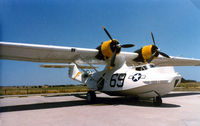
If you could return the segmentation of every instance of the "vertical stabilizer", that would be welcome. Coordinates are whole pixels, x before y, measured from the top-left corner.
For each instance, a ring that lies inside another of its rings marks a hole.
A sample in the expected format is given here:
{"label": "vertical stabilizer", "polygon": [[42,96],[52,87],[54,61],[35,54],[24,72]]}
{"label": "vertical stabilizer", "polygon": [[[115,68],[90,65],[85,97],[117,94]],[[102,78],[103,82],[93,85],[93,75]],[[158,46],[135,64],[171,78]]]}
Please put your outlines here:
{"label": "vertical stabilizer", "polygon": [[78,69],[76,64],[70,64],[69,67],[69,72],[68,70],[69,77],[77,81],[82,82],[82,72],[78,71],[80,70]]}

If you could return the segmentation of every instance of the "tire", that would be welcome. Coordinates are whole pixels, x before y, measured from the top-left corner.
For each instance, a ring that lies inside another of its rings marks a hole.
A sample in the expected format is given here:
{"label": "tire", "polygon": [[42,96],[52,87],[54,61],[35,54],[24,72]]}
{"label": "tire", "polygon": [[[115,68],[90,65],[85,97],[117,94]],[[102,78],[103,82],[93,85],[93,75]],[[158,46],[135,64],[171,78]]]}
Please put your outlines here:
{"label": "tire", "polygon": [[156,96],[158,97],[154,98],[153,102],[154,106],[161,106],[162,104],[162,100],[160,96]]}
{"label": "tire", "polygon": [[87,96],[87,103],[92,104],[94,104],[96,101],[96,95],[94,91],[88,91]]}

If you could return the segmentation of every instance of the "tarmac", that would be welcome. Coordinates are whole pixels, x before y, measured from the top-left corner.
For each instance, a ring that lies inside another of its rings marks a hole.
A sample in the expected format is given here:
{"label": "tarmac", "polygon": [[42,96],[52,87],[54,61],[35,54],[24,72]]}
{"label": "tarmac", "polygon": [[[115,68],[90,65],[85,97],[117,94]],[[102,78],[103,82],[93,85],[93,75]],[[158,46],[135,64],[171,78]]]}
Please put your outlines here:
{"label": "tarmac", "polygon": [[9,96],[1,97],[0,102],[0,126],[200,126],[200,92],[173,92],[162,98],[164,104],[159,107],[154,107],[151,100],[136,101],[131,98],[117,97],[109,96],[102,93],[97,94],[98,99],[96,104],[90,105],[86,103],[85,98],[86,98],[85,93],[63,94],[32,95],[28,95],[16,96],[11,97]]}

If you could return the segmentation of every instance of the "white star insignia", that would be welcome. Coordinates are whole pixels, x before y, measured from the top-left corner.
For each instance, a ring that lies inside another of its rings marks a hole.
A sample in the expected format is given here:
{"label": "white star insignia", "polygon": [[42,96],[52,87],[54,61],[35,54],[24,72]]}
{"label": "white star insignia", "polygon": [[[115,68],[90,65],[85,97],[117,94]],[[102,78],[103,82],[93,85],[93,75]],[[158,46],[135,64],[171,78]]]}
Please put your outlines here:
{"label": "white star insignia", "polygon": [[135,83],[137,81],[141,78],[141,74],[140,73],[136,73],[133,77],[132,79]]}

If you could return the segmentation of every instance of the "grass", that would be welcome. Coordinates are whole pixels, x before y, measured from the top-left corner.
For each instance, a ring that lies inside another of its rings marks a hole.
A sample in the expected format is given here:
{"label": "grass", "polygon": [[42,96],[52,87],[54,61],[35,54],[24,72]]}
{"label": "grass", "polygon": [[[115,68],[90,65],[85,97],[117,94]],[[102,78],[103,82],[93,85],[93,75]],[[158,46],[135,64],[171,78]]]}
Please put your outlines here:
{"label": "grass", "polygon": [[200,82],[189,82],[185,83],[181,83],[173,90],[176,91],[200,91]]}
{"label": "grass", "polygon": [[0,91],[0,95],[16,95],[33,94],[38,94],[55,93],[64,93],[81,92],[87,92],[88,90],[89,89],[85,86],[81,85],[73,85],[67,86],[68,85],[64,86],[28,86],[24,87],[26,86],[22,86],[14,87],[16,86],[6,87],[1,87]]}
{"label": "grass", "polygon": [[[81,92],[87,92],[88,90],[87,86],[83,85],[68,85],[54,86],[50,86],[47,85],[43,86],[16,86],[4,87],[0,87],[0,95],[17,95],[34,94],[39,94],[56,93],[64,93]],[[200,91],[200,82],[189,82],[185,83],[181,83],[173,90],[176,91]]]}

